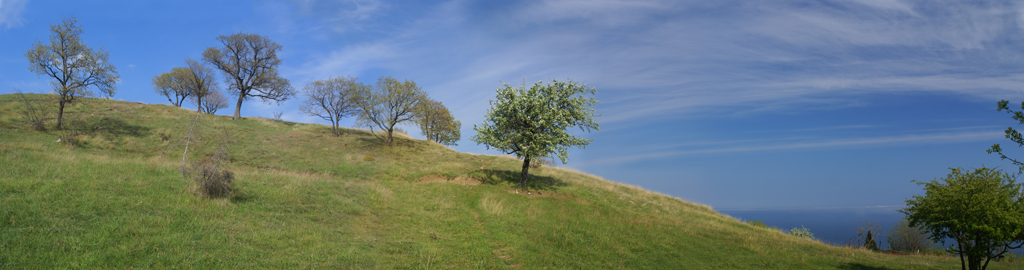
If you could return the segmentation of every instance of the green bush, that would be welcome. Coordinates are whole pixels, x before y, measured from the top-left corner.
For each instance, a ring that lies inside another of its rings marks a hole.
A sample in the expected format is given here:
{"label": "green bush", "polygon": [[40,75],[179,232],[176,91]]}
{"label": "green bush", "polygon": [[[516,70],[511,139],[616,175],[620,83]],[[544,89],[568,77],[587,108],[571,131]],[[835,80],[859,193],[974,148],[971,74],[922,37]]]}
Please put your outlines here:
{"label": "green bush", "polygon": [[811,233],[809,229],[802,226],[800,227],[802,228],[794,228],[790,230],[790,234],[794,236],[805,238],[812,240],[814,240],[815,239],[813,233]]}
{"label": "green bush", "polygon": [[747,222],[744,222],[755,227],[766,228],[768,228],[768,226],[762,222],[758,220],[754,219],[756,220],[745,221]]}

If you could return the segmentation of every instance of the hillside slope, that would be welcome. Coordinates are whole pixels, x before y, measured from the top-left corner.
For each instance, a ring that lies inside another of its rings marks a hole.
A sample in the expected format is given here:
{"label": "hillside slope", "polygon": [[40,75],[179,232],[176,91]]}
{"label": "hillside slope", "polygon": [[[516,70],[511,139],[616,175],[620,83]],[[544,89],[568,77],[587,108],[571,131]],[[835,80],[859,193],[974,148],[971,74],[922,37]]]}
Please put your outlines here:
{"label": "hillside slope", "polygon": [[[236,176],[236,193],[228,199],[203,199],[191,193],[179,171],[185,146],[181,140],[198,114],[181,108],[88,98],[69,107],[66,116],[79,134],[73,144],[55,141],[63,131],[32,131],[22,117],[23,104],[12,95],[0,95],[0,268],[263,268],[294,269],[298,268],[551,269],[951,269],[960,267],[956,257],[892,256],[827,245],[744,224],[703,206],[565,169],[544,167],[531,170],[529,195],[514,186],[521,162],[513,158],[460,153],[436,144],[399,136],[396,147],[384,147],[364,130],[346,129],[342,137],[332,137],[328,126],[249,118],[235,121],[219,116],[200,115],[196,128],[203,137],[199,143],[189,143],[188,160],[203,159],[221,145],[226,146],[228,167]],[[997,262],[991,269],[1009,269],[1021,266]],[[46,95],[27,95],[40,103],[53,98]]]}

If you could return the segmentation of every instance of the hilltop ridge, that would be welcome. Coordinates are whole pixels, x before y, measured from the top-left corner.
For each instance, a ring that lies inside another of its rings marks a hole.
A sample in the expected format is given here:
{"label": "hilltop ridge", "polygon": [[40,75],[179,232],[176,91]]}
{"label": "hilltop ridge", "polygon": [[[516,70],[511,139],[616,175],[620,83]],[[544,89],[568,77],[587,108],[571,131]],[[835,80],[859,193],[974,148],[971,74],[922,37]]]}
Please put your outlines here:
{"label": "hilltop ridge", "polygon": [[[0,264],[0,268],[378,268],[500,269],[504,268],[597,269],[950,269],[960,264],[954,257],[894,256],[831,246],[740,222],[704,206],[564,168],[542,167],[532,170],[526,191],[516,186],[520,163],[515,158],[461,153],[435,143],[398,136],[394,147],[386,147],[365,130],[344,129],[340,137],[331,136],[330,126],[250,118],[234,120],[166,105],[87,99],[70,105],[64,115],[77,133],[73,143],[54,142],[71,131],[33,131],[21,116],[24,104],[13,95],[0,95]],[[179,170],[184,148],[180,142],[194,120],[202,138],[185,156],[189,161],[208,157],[218,146],[227,148],[226,167],[235,174],[235,194],[225,199],[206,199],[192,194]],[[45,102],[49,95],[26,95],[37,102]],[[1009,269],[1015,265],[997,263],[991,269]]]}

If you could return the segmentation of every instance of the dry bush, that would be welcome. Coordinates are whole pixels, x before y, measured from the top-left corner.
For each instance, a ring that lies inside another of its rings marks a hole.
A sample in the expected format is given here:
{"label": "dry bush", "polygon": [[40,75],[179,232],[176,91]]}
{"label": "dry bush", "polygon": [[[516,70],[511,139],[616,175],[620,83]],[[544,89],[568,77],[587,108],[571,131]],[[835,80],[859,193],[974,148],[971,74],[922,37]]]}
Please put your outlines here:
{"label": "dry bush", "polygon": [[867,242],[868,238],[867,236],[868,232],[873,232],[872,240],[885,239],[880,233],[882,231],[880,225],[871,221],[862,221],[857,229],[857,236],[847,242],[846,246],[850,247],[855,248],[867,247]]}
{"label": "dry bush", "polygon": [[235,175],[225,168],[224,161],[228,159],[228,145],[232,142],[229,132],[225,129],[218,147],[215,152],[208,154],[206,158],[193,162],[187,162],[190,148],[195,152],[203,153],[203,146],[208,144],[200,129],[195,128],[201,125],[201,114],[197,113],[189,128],[183,134],[179,144],[184,144],[180,171],[185,179],[187,185],[192,192],[206,198],[221,198],[231,196],[234,192],[233,184]]}
{"label": "dry bush", "polygon": [[925,252],[941,248],[929,238],[929,234],[926,229],[919,226],[914,227],[910,226],[908,221],[905,218],[898,221],[890,230],[889,234],[886,238],[891,250],[906,252],[912,252],[916,253]]}
{"label": "dry bush", "polygon": [[22,101],[25,108],[24,115],[25,119],[34,130],[39,131],[45,131],[45,122],[47,117],[47,113],[38,102],[29,100],[22,92],[16,90],[15,92]]}
{"label": "dry bush", "polygon": [[205,198],[221,198],[228,197],[233,194],[233,182],[234,178],[233,173],[224,168],[216,162],[215,158],[209,158],[194,163],[189,167],[185,173],[193,183],[192,188],[193,192]]}

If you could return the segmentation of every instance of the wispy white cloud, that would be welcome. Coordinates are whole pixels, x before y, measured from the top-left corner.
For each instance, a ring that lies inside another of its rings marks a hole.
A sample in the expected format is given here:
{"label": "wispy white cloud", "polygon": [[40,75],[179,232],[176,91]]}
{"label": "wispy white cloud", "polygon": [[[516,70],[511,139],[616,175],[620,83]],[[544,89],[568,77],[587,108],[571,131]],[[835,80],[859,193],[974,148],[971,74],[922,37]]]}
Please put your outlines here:
{"label": "wispy white cloud", "polygon": [[19,27],[23,24],[23,20],[21,16],[26,4],[27,0],[0,0],[0,27],[11,28],[15,27]]}
{"label": "wispy white cloud", "polygon": [[[393,44],[383,43],[372,43],[348,46],[320,55],[314,55],[311,61],[305,63],[294,69],[284,70],[289,77],[298,78],[292,83],[300,83],[340,76],[352,76],[352,74],[359,74],[366,69],[383,66],[399,54]],[[372,80],[376,78],[368,78]]]}
{"label": "wispy white cloud", "polygon": [[[475,3],[454,0],[432,8],[383,37],[364,40],[314,58],[295,73],[308,73],[312,77],[357,73],[374,68],[402,74],[439,90],[434,94],[456,105],[457,118],[479,122],[500,79],[517,84],[524,77],[531,81],[571,77],[599,88],[601,123],[619,124],[663,118],[690,117],[742,107],[746,113],[776,112],[797,109],[839,108],[865,105],[861,98],[877,93],[906,92],[935,92],[989,98],[1020,94],[1024,86],[1024,69],[1011,64],[1024,54],[1004,40],[1021,19],[1019,5],[1013,3],[978,6],[920,1],[863,0],[808,7],[775,2],[743,3],[724,2],[543,0],[508,4],[499,10],[479,10]],[[370,13],[381,10],[369,3],[362,12]],[[313,10],[318,2],[311,2],[307,8]]]}
{"label": "wispy white cloud", "polygon": [[358,30],[363,28],[363,23],[377,17],[390,6],[381,0],[355,0],[333,1],[311,0],[294,0],[299,16],[311,16],[319,19],[322,26],[337,32],[345,32],[351,30]]}
{"label": "wispy white cloud", "polygon": [[849,138],[829,140],[806,141],[771,144],[763,144],[727,147],[667,151],[630,155],[586,161],[581,162],[578,166],[599,166],[611,164],[616,164],[678,156],[727,153],[794,150],[803,149],[824,149],[848,147],[860,147],[879,146],[897,144],[931,144],[965,142],[970,141],[999,139],[1004,136],[1003,132],[983,131],[974,132],[919,134],[893,136],[858,138]]}

